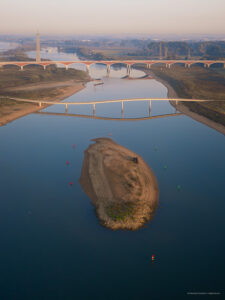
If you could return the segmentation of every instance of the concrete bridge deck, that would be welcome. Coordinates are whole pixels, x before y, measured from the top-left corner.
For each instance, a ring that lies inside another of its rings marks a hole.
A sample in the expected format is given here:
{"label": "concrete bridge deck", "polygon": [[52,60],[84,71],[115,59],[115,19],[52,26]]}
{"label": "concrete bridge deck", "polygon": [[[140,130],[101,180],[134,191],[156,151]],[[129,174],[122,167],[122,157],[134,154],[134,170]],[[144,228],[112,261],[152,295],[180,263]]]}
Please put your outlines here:
{"label": "concrete bridge deck", "polygon": [[67,113],[68,107],[74,105],[78,106],[91,105],[93,106],[93,115],[95,115],[95,111],[96,105],[114,103],[121,103],[121,111],[123,115],[124,106],[124,103],[129,102],[148,102],[149,106],[149,117],[151,114],[151,107],[152,101],[172,101],[176,103],[181,102],[206,102],[211,100],[193,99],[172,98],[144,98],[124,99],[112,99],[108,100],[92,101],[72,102],[62,102],[39,100],[32,100],[13,97],[8,97],[0,96],[0,100],[2,98],[16,101],[21,102],[33,103],[39,105],[40,109],[44,106],[57,105],[61,105],[65,106],[65,110]]}
{"label": "concrete bridge deck", "polygon": [[[193,99],[171,98],[145,98],[123,99],[115,99],[95,101],[71,102],[58,102],[54,101],[34,100],[25,99],[13,97],[8,97],[0,96],[0,99],[7,99],[16,101],[21,102],[33,103],[39,105],[40,109],[38,113],[51,115],[57,115],[55,116],[61,115],[88,118],[106,120],[115,120],[113,121],[119,120],[126,121],[137,120],[135,121],[150,119],[155,119],[160,117],[164,117],[175,116],[181,115],[181,113],[177,113],[172,114],[168,114],[160,116],[151,116],[151,108],[152,102],[159,101],[172,101],[176,103],[181,102],[207,102],[212,100]],[[148,117],[130,118],[123,118],[124,106],[125,102],[147,102],[149,105],[149,113]],[[110,103],[121,103],[121,117],[117,118],[105,117],[95,116],[95,111],[96,105],[104,104],[105,105]],[[72,106],[74,105],[78,106],[82,106],[93,105],[93,111],[92,115],[85,115],[68,113],[68,105]],[[48,112],[42,112],[41,109],[45,108],[52,105],[61,105],[65,106],[65,112],[60,113]],[[225,101],[224,99],[219,101]],[[176,105],[175,108],[176,110]]]}
{"label": "concrete bridge deck", "polygon": [[77,60],[71,61],[35,61],[0,61],[0,66],[13,65],[20,67],[22,71],[24,67],[30,65],[38,65],[43,66],[44,70],[49,65],[54,65],[59,64],[64,65],[66,69],[68,69],[70,65],[77,64],[82,64],[86,66],[88,72],[90,66],[96,64],[103,64],[107,66],[107,72],[110,72],[110,67],[115,64],[122,64],[126,65],[128,74],[129,74],[132,66],[136,64],[145,64],[150,69],[151,65],[160,63],[166,65],[166,67],[170,68],[170,66],[178,63],[179,64],[183,64],[186,66],[184,67],[189,67],[194,64],[203,64],[205,68],[206,67],[209,67],[214,64],[223,64],[224,68],[225,66],[225,60],[190,60],[192,59],[186,60],[166,60],[160,59],[158,60],[97,60],[99,61],[93,60],[89,60],[81,61]]}
{"label": "concrete bridge deck", "polygon": [[[72,102],[61,102],[40,100],[25,99],[21,98],[4,96],[0,96],[0,98],[9,99],[16,101],[24,102],[35,103],[39,104],[41,106],[42,104],[51,105],[95,105],[99,104],[118,103],[133,102],[152,101],[166,101],[185,102],[203,102],[214,101],[212,100],[193,99],[175,98],[143,98],[123,99],[112,99],[108,100],[92,101]],[[217,100],[220,101],[225,101],[225,100]]]}

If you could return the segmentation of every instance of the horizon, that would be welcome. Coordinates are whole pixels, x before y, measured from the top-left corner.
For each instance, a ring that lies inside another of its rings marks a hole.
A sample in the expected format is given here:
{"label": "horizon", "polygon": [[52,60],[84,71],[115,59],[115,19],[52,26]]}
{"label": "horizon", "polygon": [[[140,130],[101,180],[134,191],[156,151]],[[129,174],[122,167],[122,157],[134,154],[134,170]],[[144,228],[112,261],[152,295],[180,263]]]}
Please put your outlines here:
{"label": "horizon", "polygon": [[112,1],[96,0],[94,2],[90,0],[77,1],[67,0],[62,1],[56,0],[52,7],[52,1],[48,0],[30,0],[28,4],[25,0],[2,0],[1,8],[0,29],[0,34],[8,35],[12,34],[21,35],[30,35],[39,30],[42,36],[51,35],[67,35],[112,36],[121,35],[125,36],[168,35],[201,36],[205,35],[214,36],[225,36],[225,21],[223,12],[225,11],[225,2],[222,0],[197,0],[185,0],[181,1],[177,0],[160,0],[156,2],[151,0],[116,0]]}

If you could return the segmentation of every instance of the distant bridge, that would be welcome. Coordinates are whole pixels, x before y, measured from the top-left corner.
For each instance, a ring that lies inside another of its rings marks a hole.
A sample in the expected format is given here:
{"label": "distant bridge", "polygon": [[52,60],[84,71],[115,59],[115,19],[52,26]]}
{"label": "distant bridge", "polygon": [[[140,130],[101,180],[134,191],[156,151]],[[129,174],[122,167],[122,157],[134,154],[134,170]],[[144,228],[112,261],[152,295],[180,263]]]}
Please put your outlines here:
{"label": "distant bridge", "polygon": [[41,65],[45,70],[47,66],[52,65],[64,65],[67,71],[70,66],[77,64],[81,64],[85,65],[88,72],[91,65],[98,64],[102,64],[107,66],[107,74],[110,74],[110,66],[117,64],[122,64],[126,66],[127,70],[127,75],[129,76],[131,71],[131,67],[138,64],[143,64],[147,66],[147,68],[151,68],[152,64],[158,64],[160,63],[165,65],[169,68],[175,64],[182,64],[186,67],[190,68],[193,64],[203,64],[207,68],[214,64],[223,64],[223,67],[225,67],[225,60],[165,60],[160,60],[105,60],[101,60],[95,61],[97,60],[77,61],[79,60],[71,61],[43,61],[39,60],[33,61],[10,61],[0,62],[0,67],[9,65],[13,65],[18,66],[22,70],[29,65]]}

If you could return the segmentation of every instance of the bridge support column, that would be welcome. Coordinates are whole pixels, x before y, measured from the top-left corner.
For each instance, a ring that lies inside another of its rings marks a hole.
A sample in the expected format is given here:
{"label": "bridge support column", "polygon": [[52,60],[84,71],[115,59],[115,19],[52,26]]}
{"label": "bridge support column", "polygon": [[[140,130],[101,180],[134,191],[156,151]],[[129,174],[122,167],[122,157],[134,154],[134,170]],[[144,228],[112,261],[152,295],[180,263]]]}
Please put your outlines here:
{"label": "bridge support column", "polygon": [[39,102],[39,107],[43,106],[42,105],[42,102]]}
{"label": "bridge support column", "polygon": [[20,66],[21,69],[19,70],[23,71],[23,66]]}
{"label": "bridge support column", "polygon": [[46,65],[43,65],[43,69],[46,70]]}
{"label": "bridge support column", "polygon": [[121,111],[123,115],[123,100],[121,103]]}
{"label": "bridge support column", "polygon": [[93,115],[95,115],[95,104],[93,104]]}
{"label": "bridge support column", "polygon": [[86,71],[89,75],[90,71],[90,66],[88,65],[86,65]]}
{"label": "bridge support column", "polygon": [[69,67],[69,66],[70,65],[66,65],[65,67],[67,71]]}
{"label": "bridge support column", "polygon": [[107,65],[107,77],[109,77],[110,73],[110,65]]}
{"label": "bridge support column", "polygon": [[149,100],[149,118],[151,115],[151,100]]}
{"label": "bridge support column", "polygon": [[128,77],[130,77],[131,69],[131,65],[127,65],[127,73]]}
{"label": "bridge support column", "polygon": [[66,114],[67,112],[67,103],[66,105]]}

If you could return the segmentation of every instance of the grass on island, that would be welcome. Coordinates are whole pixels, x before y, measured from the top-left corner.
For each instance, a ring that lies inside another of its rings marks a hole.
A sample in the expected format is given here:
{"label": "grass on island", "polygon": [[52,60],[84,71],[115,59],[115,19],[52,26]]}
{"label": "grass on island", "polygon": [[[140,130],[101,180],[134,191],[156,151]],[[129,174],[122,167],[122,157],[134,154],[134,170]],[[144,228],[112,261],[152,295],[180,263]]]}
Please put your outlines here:
{"label": "grass on island", "polygon": [[125,202],[123,203],[113,203],[106,207],[106,212],[109,217],[114,221],[125,221],[128,217],[132,218],[135,212],[135,207],[134,203],[130,202]]}

